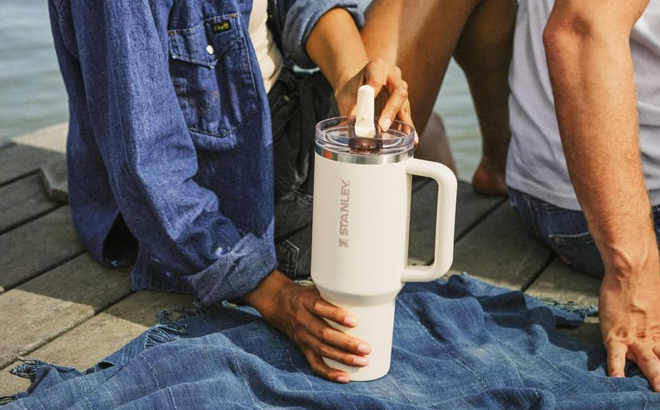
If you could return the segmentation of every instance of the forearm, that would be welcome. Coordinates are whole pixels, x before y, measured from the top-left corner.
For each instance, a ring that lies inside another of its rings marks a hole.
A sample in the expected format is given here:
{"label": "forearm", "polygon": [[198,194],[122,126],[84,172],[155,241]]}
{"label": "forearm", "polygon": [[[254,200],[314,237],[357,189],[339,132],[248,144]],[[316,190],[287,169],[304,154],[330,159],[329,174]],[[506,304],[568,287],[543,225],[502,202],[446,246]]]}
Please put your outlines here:
{"label": "forearm", "polygon": [[[544,35],[548,65],[552,82],[561,137],[569,172],[577,195],[603,259],[607,271],[626,273],[638,270],[650,262],[657,264],[657,250],[650,212],[650,205],[642,171],[638,132],[637,108],[633,67],[629,44],[630,29],[645,7],[646,0],[636,1],[638,10],[629,5],[619,7],[629,8],[624,12],[618,10],[609,14],[602,12],[591,20],[580,8],[588,9],[595,1],[589,0],[580,3],[558,0]],[[594,5],[605,9],[609,6]]]}
{"label": "forearm", "polygon": [[369,59],[381,58],[391,64],[396,64],[399,44],[403,2],[402,0],[374,0],[369,6],[365,13],[365,24],[361,31],[361,36],[367,52]]}
{"label": "forearm", "polygon": [[336,8],[327,12],[318,20],[307,41],[306,49],[309,56],[320,69],[336,91],[340,90],[344,85],[366,65],[369,61],[357,27],[352,17],[345,9]]}
{"label": "forearm", "polygon": [[243,297],[244,302],[258,310],[264,318],[269,318],[277,314],[277,310],[281,307],[278,301],[278,296],[282,296],[284,290],[297,285],[280,271],[275,269],[260,282],[258,286]]}

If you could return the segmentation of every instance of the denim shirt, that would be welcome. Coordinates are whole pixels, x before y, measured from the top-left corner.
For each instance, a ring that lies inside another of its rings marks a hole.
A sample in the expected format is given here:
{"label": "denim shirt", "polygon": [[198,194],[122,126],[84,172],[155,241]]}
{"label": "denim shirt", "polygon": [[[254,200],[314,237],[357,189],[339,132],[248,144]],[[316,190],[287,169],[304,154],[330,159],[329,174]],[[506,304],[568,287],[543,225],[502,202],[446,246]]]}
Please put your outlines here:
{"label": "denim shirt", "polygon": [[[57,55],[69,98],[70,118],[67,152],[70,203],[75,227],[82,242],[93,256],[106,265],[123,266],[135,262],[132,274],[132,288],[194,293],[204,305],[241,296],[255,288],[276,266],[273,244],[273,167],[271,125],[267,97],[248,31],[252,0],[94,0],[49,0],[50,14]],[[357,1],[344,0],[291,0],[271,2],[272,21],[284,55],[305,68],[312,64],[304,49],[307,39],[318,18],[333,7],[345,7],[360,26],[362,19]]]}

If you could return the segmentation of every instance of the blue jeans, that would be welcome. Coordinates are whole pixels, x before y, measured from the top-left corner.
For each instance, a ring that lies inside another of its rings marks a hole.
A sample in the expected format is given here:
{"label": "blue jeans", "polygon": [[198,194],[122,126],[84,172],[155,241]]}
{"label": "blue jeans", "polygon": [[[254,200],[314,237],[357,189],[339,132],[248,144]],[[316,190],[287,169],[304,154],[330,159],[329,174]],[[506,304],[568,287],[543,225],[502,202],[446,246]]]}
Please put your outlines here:
{"label": "blue jeans", "polygon": [[294,279],[309,278],[311,265],[311,241],[314,163],[315,126],[317,122],[332,116],[336,116],[337,110],[333,95],[333,89],[320,72],[309,75],[295,74],[292,70],[284,69],[278,80],[269,93],[269,102],[272,121],[273,137],[275,212],[275,247],[277,256],[278,268],[288,276]]}
{"label": "blue jeans", "polygon": [[[509,187],[509,197],[513,208],[533,234],[546,245],[552,249],[562,260],[576,269],[593,276],[600,277],[604,276],[604,268],[601,256],[589,231],[583,212],[561,208],[517,190]],[[653,206],[652,210],[655,226],[656,238],[660,237],[660,206]]]}
{"label": "blue jeans", "polygon": [[606,350],[601,346],[587,346],[555,330],[556,323],[572,324],[581,323],[579,314],[550,309],[519,292],[494,287],[466,276],[456,275],[448,281],[406,285],[397,299],[391,369],[387,376],[371,382],[355,382],[344,385],[329,382],[312,374],[304,357],[292,343],[248,308],[224,308],[177,322],[165,321],[146,332],[87,372],[40,362],[28,362],[17,369],[17,374],[34,377],[35,382],[29,391],[4,400],[18,399],[2,410],[44,410],[49,409],[130,410],[279,409],[416,409],[471,410],[490,409],[585,410],[660,409],[660,394],[654,394],[636,366],[628,366],[625,379],[606,377]]}

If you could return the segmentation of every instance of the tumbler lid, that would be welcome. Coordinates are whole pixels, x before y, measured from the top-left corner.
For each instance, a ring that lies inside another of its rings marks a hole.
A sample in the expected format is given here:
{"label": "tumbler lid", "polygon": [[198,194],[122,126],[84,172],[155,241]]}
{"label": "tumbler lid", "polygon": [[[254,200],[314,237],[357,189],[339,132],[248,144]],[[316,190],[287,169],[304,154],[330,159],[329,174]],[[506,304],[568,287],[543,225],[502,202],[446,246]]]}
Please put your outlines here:
{"label": "tumbler lid", "polygon": [[415,130],[413,126],[395,120],[388,131],[381,132],[375,122],[376,135],[372,138],[363,138],[355,135],[355,116],[331,118],[320,122],[316,125],[316,138],[315,151],[322,157],[340,162],[367,164],[381,164],[399,162],[411,158],[413,154]]}

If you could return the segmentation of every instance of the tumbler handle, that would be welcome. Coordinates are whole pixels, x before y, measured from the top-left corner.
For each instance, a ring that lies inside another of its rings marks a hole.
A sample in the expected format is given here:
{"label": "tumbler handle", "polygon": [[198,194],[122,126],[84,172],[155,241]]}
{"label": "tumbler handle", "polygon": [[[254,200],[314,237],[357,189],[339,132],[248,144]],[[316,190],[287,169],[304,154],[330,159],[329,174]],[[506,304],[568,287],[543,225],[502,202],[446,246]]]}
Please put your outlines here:
{"label": "tumbler handle", "polygon": [[[437,216],[436,220],[435,239],[434,262],[429,266],[414,266],[406,265],[401,277],[401,282],[426,282],[435,280],[446,274],[449,270],[453,261],[455,215],[457,190],[457,179],[451,170],[442,164],[413,158],[408,161],[406,168],[408,174],[431,178],[437,182],[438,186]],[[408,197],[409,205],[412,192],[412,184],[409,184]],[[410,206],[408,206],[408,220],[410,220]]]}

